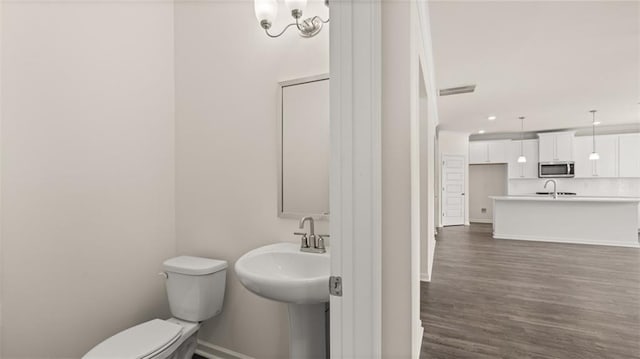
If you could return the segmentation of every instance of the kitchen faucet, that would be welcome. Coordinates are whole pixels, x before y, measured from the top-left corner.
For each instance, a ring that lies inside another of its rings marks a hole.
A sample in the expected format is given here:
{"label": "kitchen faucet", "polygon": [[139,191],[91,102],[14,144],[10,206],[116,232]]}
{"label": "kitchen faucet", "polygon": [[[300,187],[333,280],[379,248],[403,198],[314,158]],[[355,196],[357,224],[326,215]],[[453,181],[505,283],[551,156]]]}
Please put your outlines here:
{"label": "kitchen faucet", "polygon": [[302,236],[301,239],[301,246],[300,250],[303,252],[320,253],[326,252],[325,244],[324,243],[324,239],[329,237],[329,235],[320,235],[316,236],[314,230],[314,222],[313,217],[307,216],[302,218],[299,223],[299,228],[303,230],[305,222],[309,222],[310,231],[307,238],[307,233],[303,232],[294,232],[294,234]]}
{"label": "kitchen faucet", "polygon": [[557,183],[555,180],[551,179],[550,179],[545,182],[544,186],[545,190],[549,182],[553,183],[553,198],[556,199],[558,198],[557,191]]}

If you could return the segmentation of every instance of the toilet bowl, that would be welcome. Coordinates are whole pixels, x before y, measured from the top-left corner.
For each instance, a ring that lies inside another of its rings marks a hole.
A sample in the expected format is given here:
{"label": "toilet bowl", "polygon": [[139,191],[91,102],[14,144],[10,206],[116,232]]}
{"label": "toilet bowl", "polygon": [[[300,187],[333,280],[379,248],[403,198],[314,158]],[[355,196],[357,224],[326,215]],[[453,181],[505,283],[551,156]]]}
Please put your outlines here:
{"label": "toilet bowl", "polygon": [[224,296],[227,262],[205,258],[185,256],[181,256],[164,261],[163,265],[167,279],[166,286],[171,312],[174,317],[166,320],[154,319],[129,328],[114,335],[97,345],[82,357],[84,359],[191,359],[197,346],[197,335],[201,322],[221,313]]}

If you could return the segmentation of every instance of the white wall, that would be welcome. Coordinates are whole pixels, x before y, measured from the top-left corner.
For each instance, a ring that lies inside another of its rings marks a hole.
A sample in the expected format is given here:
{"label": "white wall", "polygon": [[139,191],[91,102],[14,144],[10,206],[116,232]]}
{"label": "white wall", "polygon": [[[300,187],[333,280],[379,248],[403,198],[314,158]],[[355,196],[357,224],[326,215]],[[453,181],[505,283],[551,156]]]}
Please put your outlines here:
{"label": "white wall", "polygon": [[420,279],[424,281],[430,281],[435,251],[435,233],[437,213],[436,203],[439,186],[436,186],[437,167],[440,162],[436,146],[436,129],[438,124],[437,89],[435,81],[431,34],[429,30],[429,11],[425,2],[419,11],[418,26],[424,27],[418,32],[417,43],[419,55],[419,72],[420,76],[419,109],[421,140],[420,158],[421,174],[421,190],[420,194],[422,203],[421,216],[422,222],[420,248],[421,254]]}
{"label": "white wall", "polygon": [[[479,165],[469,165],[469,189],[468,193],[469,201],[469,218],[470,222],[488,223],[493,223],[493,200],[488,197],[492,196],[501,195],[506,195],[508,190],[507,178],[508,174],[506,164],[479,164]],[[485,212],[481,211],[485,208]]]}
{"label": "white wall", "polygon": [[173,6],[170,2],[21,2],[4,2],[0,30],[2,37],[1,217],[2,255],[2,358],[77,358],[101,340],[135,323],[168,314],[164,285],[157,275],[163,260],[176,253],[174,221]]}
{"label": "white wall", "polygon": [[414,318],[412,314],[414,303],[413,293],[414,289],[413,271],[420,271],[411,267],[416,256],[412,251],[411,164],[411,123],[413,119],[412,96],[412,75],[417,85],[417,60],[418,55],[412,47],[411,40],[411,5],[407,2],[382,2],[382,9],[382,358],[410,357],[412,352]]}
{"label": "white wall", "polygon": [[[2,178],[1,174],[2,166],[2,158],[1,154],[2,144],[2,115],[3,111],[2,94],[2,86],[0,85],[0,357],[2,356],[3,350],[3,333],[2,300],[3,296],[2,285],[3,272],[2,235],[2,187]],[[2,83],[2,52],[3,48],[2,35],[2,22],[1,22],[3,10],[3,2],[0,2],[0,84]]]}
{"label": "white wall", "polygon": [[[429,34],[429,20],[426,2],[382,2],[382,217],[382,358],[417,357],[421,341],[419,312],[420,282],[421,262],[421,246],[428,245],[430,233],[423,235],[423,231],[433,227],[433,216],[421,195],[424,190],[433,203],[433,180],[434,169],[433,161],[425,168],[421,168],[433,153],[435,126],[437,122],[437,109],[435,103],[435,88]],[[426,99],[420,97],[421,66],[423,71]],[[422,252],[423,257],[432,258],[433,254]],[[430,224],[421,223],[425,217]],[[419,133],[426,128],[426,133]]]}
{"label": "white wall", "polygon": [[[469,164],[469,146],[468,133],[449,131],[438,131],[438,141],[440,160],[438,163],[438,174],[441,174],[442,162],[442,156],[447,155],[460,155],[465,157],[465,163]],[[469,225],[469,196],[467,195],[465,199],[465,224]],[[468,164],[465,167],[465,193],[469,194],[469,177]],[[438,227],[442,227],[442,214],[440,213]],[[441,178],[438,182],[441,183]],[[440,211],[441,213],[441,205],[440,207]]]}
{"label": "white wall", "polygon": [[[278,82],[285,80],[329,72],[329,24],[315,38],[303,39],[292,30],[280,38],[272,39],[266,36],[253,15],[253,1],[224,2],[178,2],[175,7],[176,71],[176,222],[179,253],[224,259],[230,262],[224,307],[221,315],[205,323],[199,339],[258,358],[282,358],[288,356],[288,326],[286,305],[261,298],[247,291],[238,281],[233,270],[233,264],[241,255],[254,248],[278,241],[298,241],[291,233],[298,230],[297,221],[278,219],[277,214],[277,141],[276,111]],[[314,3],[306,13],[317,12],[326,18],[325,5]],[[326,221],[315,230],[327,231]],[[286,19],[285,10],[281,7],[279,18]],[[280,23],[273,27],[280,30]]]}

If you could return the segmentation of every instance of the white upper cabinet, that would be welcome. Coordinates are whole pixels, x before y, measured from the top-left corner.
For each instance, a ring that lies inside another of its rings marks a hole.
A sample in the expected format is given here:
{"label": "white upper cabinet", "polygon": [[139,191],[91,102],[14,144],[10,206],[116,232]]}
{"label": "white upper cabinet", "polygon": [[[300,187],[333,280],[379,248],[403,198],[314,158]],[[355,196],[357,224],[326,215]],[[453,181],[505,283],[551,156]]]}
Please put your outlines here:
{"label": "white upper cabinet", "polygon": [[593,168],[591,164],[592,161],[588,160],[589,155],[592,151],[592,144],[591,137],[577,137],[574,139],[575,161],[575,178],[593,177]]}
{"label": "white upper cabinet", "polygon": [[490,163],[507,163],[508,161],[509,146],[511,142],[510,140],[501,140],[497,141],[488,141],[488,147],[489,159]]}
{"label": "white upper cabinet", "polygon": [[573,152],[573,148],[574,132],[567,132],[565,133],[560,133],[555,136],[556,142],[556,156],[555,161],[572,161],[574,158]]}
{"label": "white upper cabinet", "polygon": [[510,140],[498,140],[494,141],[469,141],[469,163],[473,164],[508,163],[507,155],[509,151]]}
{"label": "white upper cabinet", "polygon": [[600,156],[600,160],[590,161],[593,162],[595,176],[602,177],[618,177],[618,144],[619,136],[617,135],[596,136],[596,149]]}
{"label": "white upper cabinet", "polygon": [[539,158],[540,162],[548,162],[552,161],[555,157],[555,136],[547,135],[543,135],[539,134]]}
{"label": "white upper cabinet", "polygon": [[573,148],[574,132],[555,132],[553,133],[542,133],[538,134],[539,138],[539,161],[542,162],[571,161],[574,159],[573,152]]}
{"label": "white upper cabinet", "polygon": [[[538,162],[575,161],[575,178],[606,178],[629,177],[640,178],[640,133],[616,135],[596,135],[596,150],[600,156],[599,160],[589,160],[589,156],[593,150],[593,136],[584,136],[574,137],[574,132],[565,132],[563,133],[547,133],[539,134],[539,140],[523,140],[523,151],[527,161],[525,164],[517,163],[517,159],[520,154],[520,140],[513,140],[509,147],[508,161],[509,165],[509,178],[513,179],[522,178],[538,178]],[[571,143],[571,149],[567,149],[567,143]],[[488,147],[485,147],[485,152],[488,153]]]}
{"label": "white upper cabinet", "polygon": [[618,147],[619,135],[604,135],[602,136],[596,136],[596,152],[600,155],[600,160],[589,160],[589,156],[593,151],[593,138],[589,136],[576,137],[574,141],[575,145],[575,177],[618,177],[619,162]]}
{"label": "white upper cabinet", "polygon": [[488,146],[488,142],[482,141],[469,141],[469,164],[488,163],[489,161]]}
{"label": "white upper cabinet", "polygon": [[534,178],[538,178],[538,159],[539,153],[538,144],[538,140],[535,139],[531,140],[526,140],[522,141],[522,151],[528,162],[518,164],[517,159],[520,155],[521,151],[521,141],[517,140],[511,141],[509,155],[508,153],[509,159],[509,178],[525,178],[529,179]]}
{"label": "white upper cabinet", "polygon": [[619,177],[640,177],[640,134],[635,133],[633,134],[627,134],[619,135]]}

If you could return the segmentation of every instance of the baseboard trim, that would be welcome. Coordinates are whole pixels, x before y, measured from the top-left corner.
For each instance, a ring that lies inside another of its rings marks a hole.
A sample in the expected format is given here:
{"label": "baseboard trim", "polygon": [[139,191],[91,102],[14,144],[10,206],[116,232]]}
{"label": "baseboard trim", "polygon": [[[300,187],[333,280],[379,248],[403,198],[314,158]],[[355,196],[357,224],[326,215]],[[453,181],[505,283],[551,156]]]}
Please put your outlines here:
{"label": "baseboard trim", "polygon": [[494,222],[490,219],[470,219],[470,223],[486,223],[490,224]]}
{"label": "baseboard trim", "polygon": [[421,353],[421,352],[424,335],[424,328],[422,324],[422,321],[420,321],[419,334],[418,354],[419,357]]}
{"label": "baseboard trim", "polygon": [[623,247],[640,248],[640,243],[636,242],[635,243],[625,242],[616,242],[596,241],[585,239],[571,239],[565,238],[543,237],[522,235],[518,235],[502,234],[493,232],[493,238],[498,239],[515,240],[532,241],[543,242],[566,243],[574,244],[595,245],[614,246]]}
{"label": "baseboard trim", "polygon": [[209,359],[253,359],[255,358],[221,347],[216,345],[202,340],[198,340],[198,345],[195,353]]}

